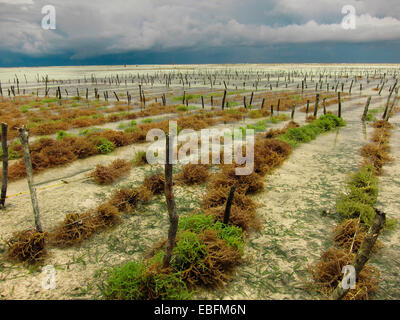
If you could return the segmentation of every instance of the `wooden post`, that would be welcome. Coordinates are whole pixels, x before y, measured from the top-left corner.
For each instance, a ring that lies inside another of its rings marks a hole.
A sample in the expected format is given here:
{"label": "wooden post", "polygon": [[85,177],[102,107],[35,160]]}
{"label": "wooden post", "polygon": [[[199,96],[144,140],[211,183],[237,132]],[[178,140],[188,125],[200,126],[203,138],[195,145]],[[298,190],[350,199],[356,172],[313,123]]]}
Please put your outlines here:
{"label": "wooden post", "polygon": [[202,95],[201,97],[202,109],[204,109],[204,99]]}
{"label": "wooden post", "polygon": [[[355,270],[356,280],[363,268],[370,258],[372,250],[381,231],[384,227],[386,219],[385,213],[375,209],[375,215],[373,223],[360,247],[353,263]],[[349,289],[343,289],[340,283],[336,288],[332,294],[330,299],[336,300],[340,300],[348,293]]]}
{"label": "wooden post", "polygon": [[179,217],[176,211],[176,206],[174,198],[173,190],[173,186],[172,175],[173,177],[172,152],[173,148],[170,147],[170,138],[168,134],[166,136],[166,143],[165,182],[165,194],[169,217],[170,224],[168,234],[168,238],[166,246],[166,252],[163,263],[164,268],[168,268],[170,264],[173,249],[176,244],[176,233],[177,233]]}
{"label": "wooden post", "polygon": [[398,96],[398,90],[399,90],[397,87],[396,91],[393,101],[390,108],[387,113],[385,117],[385,120],[388,121],[390,117],[390,113],[391,114]]}
{"label": "wooden post", "polygon": [[386,119],[387,114],[391,98],[392,95],[394,90],[397,85],[397,80],[396,82],[389,94],[386,105],[383,116],[382,115],[382,119]]}
{"label": "wooden post", "polygon": [[263,98],[261,106],[261,110],[264,108],[265,98]]}
{"label": "wooden post", "polygon": [[380,89],[378,94],[381,95],[381,93],[384,87],[385,83],[383,83]]}
{"label": "wooden post", "polygon": [[295,119],[294,118],[295,110],[295,105],[292,106],[291,116],[291,120]]}
{"label": "wooden post", "polygon": [[341,105],[342,107],[341,102],[341,92],[338,92],[338,117],[341,118]]}
{"label": "wooden post", "polygon": [[280,104],[281,100],[279,99],[278,98],[277,111],[278,116],[279,114],[280,108]]}
{"label": "wooden post", "polygon": [[142,91],[143,105],[144,110],[146,107],[146,100],[145,96],[144,91]]}
{"label": "wooden post", "polygon": [[310,100],[307,100],[306,113],[306,115],[308,115],[309,109]]}
{"label": "wooden post", "polygon": [[252,91],[250,101],[250,106],[252,106],[253,99],[254,95],[254,91],[253,93]]}
{"label": "wooden post", "polygon": [[42,233],[43,231],[41,223],[38,202],[36,192],[36,188],[34,187],[33,180],[32,164],[31,162],[29,146],[29,135],[28,130],[23,127],[18,129],[21,143],[22,144],[25,163],[27,176],[27,179],[30,192],[33,209],[36,229],[37,231]]}
{"label": "wooden post", "polygon": [[320,94],[316,94],[316,99],[314,111],[314,117],[318,116],[317,115],[319,102]]}
{"label": "wooden post", "polygon": [[232,203],[233,202],[234,194],[236,187],[237,186],[232,186],[229,193],[225,209],[223,223],[225,225],[227,225],[229,222],[230,215]]}
{"label": "wooden post", "polygon": [[369,96],[366,103],[363,114],[361,120],[364,122],[366,119],[368,112],[369,106],[372,98],[373,97]]}
{"label": "wooden post", "polygon": [[222,101],[222,107],[221,105],[222,110],[224,110],[226,95],[227,93],[225,89],[224,92],[224,93]]}
{"label": "wooden post", "polygon": [[45,96],[49,95],[48,94],[48,75],[46,75],[45,82]]}
{"label": "wooden post", "polygon": [[323,112],[325,116],[326,114],[326,98],[323,98]]}
{"label": "wooden post", "polygon": [[7,136],[7,132],[8,126],[5,122],[1,124],[2,134],[1,136],[2,140],[2,148],[3,154],[2,159],[3,163],[2,174],[2,184],[1,193],[0,204],[1,208],[5,208],[5,202],[7,190],[8,170],[8,153]]}

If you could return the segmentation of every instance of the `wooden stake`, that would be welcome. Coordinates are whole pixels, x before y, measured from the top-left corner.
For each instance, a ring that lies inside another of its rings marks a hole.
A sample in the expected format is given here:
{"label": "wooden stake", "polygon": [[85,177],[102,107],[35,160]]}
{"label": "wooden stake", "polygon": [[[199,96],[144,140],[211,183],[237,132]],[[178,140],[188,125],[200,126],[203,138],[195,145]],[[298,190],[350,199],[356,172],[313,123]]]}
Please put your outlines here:
{"label": "wooden stake", "polygon": [[390,108],[387,113],[385,119],[387,122],[389,119],[391,114],[398,96],[398,92],[399,88],[397,88],[396,91],[393,101]]}
{"label": "wooden stake", "polygon": [[8,126],[5,122],[1,124],[2,134],[2,148],[3,154],[2,159],[3,163],[2,174],[2,185],[0,203],[1,208],[5,208],[5,202],[7,190],[8,170],[8,153],[7,136],[7,132]]}
{"label": "wooden stake", "polygon": [[341,106],[342,108],[341,101],[341,92],[338,92],[338,117],[341,118]]}
{"label": "wooden stake", "polygon": [[316,94],[316,99],[314,111],[314,117],[318,116],[317,115],[319,102],[320,94]]}
{"label": "wooden stake", "polygon": [[18,129],[21,143],[22,144],[25,163],[27,176],[27,179],[30,192],[33,209],[36,229],[38,232],[42,233],[43,231],[41,223],[38,202],[36,192],[36,188],[34,187],[33,180],[32,164],[31,162],[29,146],[29,135],[28,130],[23,127]]}
{"label": "wooden stake", "polygon": [[385,83],[383,83],[380,89],[378,94],[381,95],[381,93],[384,87]]}
{"label": "wooden stake", "polygon": [[372,98],[373,97],[369,96],[366,103],[363,114],[361,120],[364,122],[366,119],[368,112],[369,106]]}
{"label": "wooden stake", "polygon": [[119,98],[116,92],[114,90],[113,92],[117,100],[118,102],[119,100]]}
{"label": "wooden stake", "polygon": [[382,119],[386,119],[386,118],[388,111],[389,106],[392,94],[395,89],[397,85],[397,80],[389,94],[386,105],[383,116],[382,115]]}
{"label": "wooden stake", "polygon": [[351,94],[352,89],[354,81],[355,80],[352,80],[349,90],[349,94]]}
{"label": "wooden stake", "polygon": [[224,225],[228,225],[230,216],[231,208],[234,196],[234,191],[235,193],[236,186],[232,186],[229,193],[225,209],[223,223]]}
{"label": "wooden stake", "polygon": [[172,157],[172,148],[170,148],[170,138],[168,134],[166,136],[166,146],[165,179],[165,194],[168,211],[170,224],[168,234],[168,238],[166,246],[166,251],[163,263],[164,268],[168,268],[170,264],[173,249],[176,244],[176,233],[177,233],[179,217],[176,211],[176,206],[174,198],[173,189],[173,183],[172,178],[173,172]]}
{"label": "wooden stake", "polygon": [[223,111],[224,109],[225,103],[227,91],[225,90],[224,89],[224,93],[222,101],[222,106],[221,107]]}

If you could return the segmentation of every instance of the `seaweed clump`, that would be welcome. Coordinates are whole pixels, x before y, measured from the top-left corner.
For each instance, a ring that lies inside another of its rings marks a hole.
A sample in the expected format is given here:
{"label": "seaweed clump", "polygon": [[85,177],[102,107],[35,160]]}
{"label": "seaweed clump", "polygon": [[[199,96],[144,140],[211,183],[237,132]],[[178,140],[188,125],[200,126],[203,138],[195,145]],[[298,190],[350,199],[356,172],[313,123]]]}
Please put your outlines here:
{"label": "seaweed clump", "polygon": [[6,241],[9,248],[7,254],[10,259],[22,262],[26,262],[32,264],[38,263],[43,260],[47,253],[45,247],[46,233],[39,232],[33,229],[29,229],[14,233],[13,237]]}
{"label": "seaweed clump", "polygon": [[152,264],[148,262],[129,262],[121,266],[115,268],[108,271],[106,280],[101,289],[105,298],[109,300],[184,300],[192,297],[185,283],[180,277],[179,273],[172,273],[167,270],[159,268],[160,264]]}
{"label": "seaweed clump", "polygon": [[98,185],[99,184],[103,185],[112,183],[118,179],[128,174],[131,168],[131,163],[125,160],[121,159],[116,159],[106,166],[104,165],[97,165],[94,171],[90,175]]}
{"label": "seaweed clump", "polygon": [[78,243],[86,239],[94,233],[98,227],[94,218],[91,212],[86,212],[84,213],[71,213],[67,214],[64,220],[61,225],[57,227],[55,231],[50,234],[50,239],[51,243],[57,246],[64,247],[70,246]]}
{"label": "seaweed clump", "polygon": [[[315,266],[309,269],[316,284],[319,285],[319,291],[326,296],[329,297],[343,278],[342,268],[347,265],[351,265],[354,260],[355,254],[338,248],[330,248],[325,252],[323,253]],[[366,265],[362,270],[358,276],[355,289],[350,289],[344,298],[344,300],[367,300],[377,290],[379,279],[379,271],[371,266]]]}
{"label": "seaweed clump", "polygon": [[360,218],[361,223],[363,223],[369,226],[372,224],[375,213],[374,207],[377,201],[378,193],[377,179],[374,175],[374,171],[372,166],[366,166],[357,172],[347,180],[345,193],[339,196],[336,207],[337,212],[345,218]]}
{"label": "seaweed clump", "polygon": [[146,177],[143,183],[143,187],[145,188],[154,195],[162,194],[164,192],[165,186],[165,178],[164,174],[160,173],[159,173]]}
{"label": "seaweed clump", "polygon": [[[367,229],[365,225],[361,224],[359,219],[345,219],[341,224],[337,225],[334,229],[334,242],[337,247],[345,250],[349,252],[357,253],[361,246],[361,245],[365,238],[367,233]],[[377,240],[372,251],[372,252],[376,252],[383,245]]]}
{"label": "seaweed clump", "polygon": [[139,203],[144,203],[149,202],[152,196],[152,192],[146,188],[142,186],[134,188],[123,188],[116,191],[110,198],[109,203],[117,208],[121,212],[132,212],[136,208]]}
{"label": "seaweed clump", "polygon": [[201,164],[187,164],[182,167],[182,171],[177,175],[177,179],[188,185],[199,184],[203,183],[208,179],[209,175],[208,171],[206,166]]}
{"label": "seaweed clump", "polygon": [[326,114],[306,125],[298,128],[291,128],[284,134],[279,137],[282,141],[286,141],[294,147],[302,143],[306,143],[311,141],[315,139],[319,134],[335,129],[335,128],[345,126],[346,124],[342,119],[334,115],[330,114]]}

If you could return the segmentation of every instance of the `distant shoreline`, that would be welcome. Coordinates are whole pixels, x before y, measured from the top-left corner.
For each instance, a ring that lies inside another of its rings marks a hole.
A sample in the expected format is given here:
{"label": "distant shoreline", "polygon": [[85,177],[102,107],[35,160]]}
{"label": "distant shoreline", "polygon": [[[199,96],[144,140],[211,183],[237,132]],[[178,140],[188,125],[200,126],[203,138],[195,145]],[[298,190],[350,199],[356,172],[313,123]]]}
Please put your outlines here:
{"label": "distant shoreline", "polygon": [[[126,68],[139,67],[166,67],[170,68],[174,67],[191,66],[231,66],[254,65],[270,66],[289,65],[319,65],[323,66],[325,65],[329,66],[348,65],[386,65],[384,66],[393,65],[399,65],[400,67],[400,62],[372,62],[368,63],[358,62],[343,62],[333,63],[325,62],[321,63],[317,62],[293,62],[271,63],[252,63],[202,63],[180,64],[127,64]],[[88,67],[92,68],[99,67],[118,67],[125,68],[126,65],[116,64],[88,64],[86,65],[54,65],[32,66],[22,66],[0,67],[0,69],[6,69],[35,68],[71,68]]]}

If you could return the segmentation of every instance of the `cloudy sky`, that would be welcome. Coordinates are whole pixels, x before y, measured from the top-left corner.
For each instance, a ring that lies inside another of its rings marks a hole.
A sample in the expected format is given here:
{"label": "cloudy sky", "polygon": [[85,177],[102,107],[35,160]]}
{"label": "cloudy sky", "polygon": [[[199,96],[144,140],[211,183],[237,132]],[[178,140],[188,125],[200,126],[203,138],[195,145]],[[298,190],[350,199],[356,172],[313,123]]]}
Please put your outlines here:
{"label": "cloudy sky", "polygon": [[[271,63],[284,62],[400,62],[400,0],[211,0],[44,0],[0,0],[0,66],[71,65],[94,64],[224,63],[259,62]],[[47,15],[41,11],[45,5],[54,6],[56,14],[56,29],[46,30],[42,28],[42,19]],[[345,16],[342,12],[343,6],[353,6],[355,10],[355,29],[344,29],[342,23]]]}

